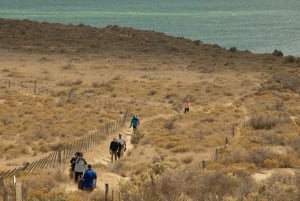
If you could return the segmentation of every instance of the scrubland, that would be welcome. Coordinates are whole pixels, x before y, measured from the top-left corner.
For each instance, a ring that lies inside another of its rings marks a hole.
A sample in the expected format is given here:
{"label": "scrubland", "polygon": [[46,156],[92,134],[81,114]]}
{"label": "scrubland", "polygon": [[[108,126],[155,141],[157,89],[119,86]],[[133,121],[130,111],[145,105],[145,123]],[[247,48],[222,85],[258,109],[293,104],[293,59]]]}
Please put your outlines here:
{"label": "scrubland", "polygon": [[[300,102],[300,59],[294,56],[278,54],[278,49],[272,53],[257,54],[232,48],[228,50],[218,46],[153,32],[112,26],[99,29],[83,25],[65,25],[24,21],[2,20],[0,28],[1,53],[0,58],[0,112],[0,156],[1,160],[0,171],[6,171],[37,159],[46,154],[57,149],[60,144],[81,138],[89,132],[121,117],[125,110],[129,109],[131,115],[138,114],[141,120],[141,125],[136,135],[127,134],[129,147],[125,157],[115,163],[104,162],[109,157],[107,144],[117,133],[110,136],[94,148],[85,153],[86,159],[92,161],[94,169],[99,173],[98,186],[95,191],[88,194],[69,187],[75,185],[67,175],[68,161],[63,166],[35,171],[18,175],[18,181],[22,182],[25,200],[104,200],[104,183],[114,183],[114,189],[121,193],[122,200],[135,201],[165,200],[198,201],[267,201],[300,200],[299,150]],[[188,114],[183,113],[183,103],[186,98],[191,99],[191,108]],[[35,95],[31,87],[36,84],[38,91]],[[128,126],[119,132],[130,131],[128,118]],[[7,83],[8,79],[12,83],[9,89]],[[17,82],[22,88],[17,87],[12,84]]]}

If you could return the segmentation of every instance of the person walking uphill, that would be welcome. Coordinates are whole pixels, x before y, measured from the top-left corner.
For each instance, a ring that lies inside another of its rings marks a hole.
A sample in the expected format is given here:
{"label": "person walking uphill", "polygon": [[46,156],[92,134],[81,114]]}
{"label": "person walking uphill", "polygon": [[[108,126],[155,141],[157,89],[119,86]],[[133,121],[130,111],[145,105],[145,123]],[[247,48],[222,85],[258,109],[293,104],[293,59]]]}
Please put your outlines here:
{"label": "person walking uphill", "polygon": [[126,142],[124,138],[122,138],[122,134],[120,132],[118,141],[120,145],[120,148],[118,152],[118,157],[119,159],[123,157],[124,153],[126,150]]}
{"label": "person walking uphill", "polygon": [[85,172],[83,176],[83,190],[88,191],[93,191],[94,188],[96,188],[97,177],[97,173],[92,169],[92,165],[90,164],[88,164],[88,168]]}
{"label": "person walking uphill", "polygon": [[120,144],[116,138],[112,138],[114,139],[111,141],[109,150],[111,155],[111,161],[112,163],[115,159],[115,162],[118,158],[118,151],[119,151],[121,146],[120,145]]}
{"label": "person walking uphill", "polygon": [[131,120],[130,127],[130,128],[133,127],[134,135],[137,128],[140,124],[140,121],[137,115],[135,114]]}
{"label": "person walking uphill", "polygon": [[184,113],[188,113],[190,108],[190,100],[188,99],[187,98],[184,104]]}

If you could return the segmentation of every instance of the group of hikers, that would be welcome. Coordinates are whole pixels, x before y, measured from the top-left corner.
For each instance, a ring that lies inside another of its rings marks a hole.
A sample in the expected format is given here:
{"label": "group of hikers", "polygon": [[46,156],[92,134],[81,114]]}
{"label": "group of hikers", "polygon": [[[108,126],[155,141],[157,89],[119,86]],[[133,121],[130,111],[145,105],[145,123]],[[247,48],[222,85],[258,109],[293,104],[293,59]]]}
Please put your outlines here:
{"label": "group of hikers", "polygon": [[118,138],[113,138],[113,139],[110,144],[109,150],[111,157],[111,162],[115,161],[123,157],[124,153],[126,150],[126,142],[124,138],[122,138],[122,134],[119,134],[119,138],[117,139]]}
{"label": "group of hikers", "polygon": [[84,157],[82,152],[77,152],[76,151],[75,156],[72,157],[70,161],[71,165],[71,177],[74,178],[75,183],[77,183],[79,189],[87,191],[93,191],[94,188],[96,188],[97,176],[97,175],[96,171],[92,169],[92,165],[87,163]]}
{"label": "group of hikers", "polygon": [[[96,171],[92,169],[92,165],[87,163],[87,162],[83,156],[83,152],[77,152],[76,151],[75,156],[72,157],[70,161],[71,165],[71,176],[78,185],[78,189],[84,190],[87,191],[93,191],[94,187],[96,189],[97,175]],[[119,137],[112,140],[109,147],[109,152],[111,156],[111,161],[112,163],[122,158],[127,148],[125,139],[123,138],[121,133],[119,133]],[[135,114],[132,118],[130,122],[130,128],[133,128],[133,134],[135,134],[137,129],[140,124],[140,121],[137,115]],[[188,113],[190,106],[190,102],[188,98],[184,103],[184,113]]]}

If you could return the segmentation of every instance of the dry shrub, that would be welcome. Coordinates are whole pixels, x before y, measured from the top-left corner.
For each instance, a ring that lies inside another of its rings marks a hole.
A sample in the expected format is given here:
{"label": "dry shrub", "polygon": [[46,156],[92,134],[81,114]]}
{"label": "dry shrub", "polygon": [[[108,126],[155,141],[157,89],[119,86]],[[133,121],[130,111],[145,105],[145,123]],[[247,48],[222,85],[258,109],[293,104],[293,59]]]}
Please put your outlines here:
{"label": "dry shrub", "polygon": [[[215,200],[216,196],[221,200],[225,200],[226,197],[233,196],[240,198],[240,199],[244,197],[252,191],[254,185],[253,181],[249,175],[242,172],[236,172],[232,173],[223,171],[210,171],[204,173],[194,169],[177,172],[166,172],[156,179],[149,179],[135,184],[132,182],[128,182],[125,184],[121,184],[121,188],[122,196],[124,200],[164,201],[168,200],[173,201],[181,200],[188,201],[192,200],[203,201]],[[238,195],[236,195],[238,191]]]}
{"label": "dry shrub", "polygon": [[101,82],[97,81],[92,83],[92,87],[97,88],[102,88],[106,90],[107,91],[113,92],[112,91],[114,90],[114,85],[110,82]]}
{"label": "dry shrub", "polygon": [[26,201],[67,201],[65,200],[72,201],[80,201],[83,199],[79,197],[62,191],[55,191],[37,190],[33,190],[35,191],[30,191],[26,196]]}
{"label": "dry shrub", "polygon": [[149,96],[153,96],[158,93],[157,92],[156,90],[150,90],[148,93]]}
{"label": "dry shrub", "polygon": [[173,119],[168,121],[164,124],[164,128],[168,130],[173,130],[175,127],[175,121],[177,120]]}
{"label": "dry shrub", "polygon": [[171,149],[177,146],[178,144],[178,142],[167,142],[164,146],[165,149]]}
{"label": "dry shrub", "polygon": [[260,135],[265,142],[266,144],[279,145],[284,145],[286,140],[285,141],[285,136],[281,134],[277,134],[277,133],[270,131],[272,132],[267,132],[267,131],[265,132]]}
{"label": "dry shrub", "polygon": [[263,167],[268,168],[278,168],[280,166],[280,162],[276,159],[266,159],[263,163]]}
{"label": "dry shrub", "polygon": [[248,154],[247,158],[245,158],[246,161],[252,163],[256,164],[256,166],[261,167],[263,167],[264,163],[267,159],[276,159],[278,156],[275,152],[271,150],[266,146],[262,147],[255,148],[249,151]]}
{"label": "dry shrub", "polygon": [[188,145],[180,145],[176,146],[170,149],[171,152],[176,153],[182,153],[189,152],[191,149],[192,148]]}
{"label": "dry shrub", "polygon": [[273,175],[265,182],[261,184],[258,190],[259,190],[260,195],[261,199],[263,197],[267,200],[277,201],[290,200],[299,200],[299,192],[298,190],[296,177],[289,173],[277,172],[279,173],[273,173]]}
{"label": "dry shrub", "polygon": [[292,63],[296,62],[297,58],[293,56],[289,55],[287,56],[285,56],[284,59],[284,63]]}
{"label": "dry shrub", "polygon": [[289,117],[282,115],[274,116],[276,115],[262,115],[256,114],[256,115],[252,117],[249,121],[251,127],[258,130],[259,129],[270,129],[281,123],[287,123],[291,122],[291,119]]}
{"label": "dry shrub", "polygon": [[182,162],[185,164],[189,164],[193,162],[193,160],[194,160],[192,155],[187,155],[189,156],[186,156],[182,158]]}
{"label": "dry shrub", "polygon": [[279,83],[285,88],[287,88],[293,91],[297,92],[300,88],[300,78],[297,74],[285,72],[276,72],[272,77],[272,78],[275,82]]}
{"label": "dry shrub", "polygon": [[[27,177],[23,180],[22,185],[25,191],[29,191],[32,192],[40,190],[44,190],[49,192],[55,188],[57,184],[53,175],[51,174],[43,174],[39,176],[37,176],[38,172],[35,172],[33,176]],[[37,177],[39,177],[38,182],[35,181],[37,181]]]}
{"label": "dry shrub", "polygon": [[135,133],[135,135],[134,133],[131,137],[131,143],[135,145],[137,145],[144,136],[144,135],[140,129],[137,129]]}
{"label": "dry shrub", "polygon": [[234,148],[231,152],[231,156],[230,160],[234,163],[238,163],[244,161],[244,160],[248,154],[247,150],[244,148],[238,147],[240,148]]}
{"label": "dry shrub", "polygon": [[112,163],[113,164],[109,167],[110,171],[123,176],[127,176],[127,174],[131,168],[129,163],[123,160],[117,160],[116,162]]}
{"label": "dry shrub", "polygon": [[293,139],[293,141],[291,143],[291,147],[295,150],[298,157],[300,158],[300,146],[299,148],[300,140],[300,136],[296,137],[298,138]]}
{"label": "dry shrub", "polygon": [[81,85],[83,81],[80,79],[79,79],[72,81],[73,80],[68,80],[60,81],[55,85],[59,86],[68,86]]}
{"label": "dry shrub", "polygon": [[280,161],[280,166],[278,167],[283,168],[290,168],[295,167],[296,162],[297,160],[297,156],[295,156],[292,154],[284,154],[286,155],[281,155],[278,157],[279,163]]}

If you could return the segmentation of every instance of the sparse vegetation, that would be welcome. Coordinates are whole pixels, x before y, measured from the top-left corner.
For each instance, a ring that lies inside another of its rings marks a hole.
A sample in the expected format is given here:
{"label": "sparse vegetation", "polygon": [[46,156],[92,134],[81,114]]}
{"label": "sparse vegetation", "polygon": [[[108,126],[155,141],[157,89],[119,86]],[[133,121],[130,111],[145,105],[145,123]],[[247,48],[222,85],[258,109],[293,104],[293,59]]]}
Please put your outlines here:
{"label": "sparse vegetation", "polygon": [[[299,133],[300,105],[299,97],[300,86],[298,58],[291,56],[283,57],[283,53],[277,50],[270,54],[253,54],[247,51],[240,51],[233,47],[227,50],[216,45],[208,45],[149,31],[142,31],[114,26],[99,29],[82,25],[53,25],[46,23],[21,22],[17,21],[11,26],[1,26],[0,38],[1,46],[0,78],[7,82],[0,82],[0,125],[0,157],[4,162],[0,167],[0,173],[23,165],[23,160],[30,161],[59,148],[59,145],[81,138],[91,131],[98,129],[110,130],[105,124],[117,120],[127,109],[141,117],[141,124],[136,134],[128,134],[131,138],[131,148],[126,151],[126,158],[111,164],[105,155],[97,154],[95,167],[99,172],[98,188],[90,194],[66,189],[75,185],[68,177],[64,167],[48,172],[49,168],[18,175],[18,180],[24,184],[24,195],[27,200],[71,201],[84,200],[103,200],[102,184],[115,181],[114,175],[121,179],[121,185],[114,183],[114,190],[121,191],[122,199],[131,201],[150,200],[214,201],[218,200],[231,201],[300,200],[299,191],[300,182],[298,168],[300,164]],[[191,101],[191,110],[188,114],[183,114],[183,101],[187,96]],[[37,89],[45,89],[48,93],[34,93],[29,86],[33,85],[37,79]],[[34,33],[35,26],[39,27],[39,36],[32,40],[23,37]],[[12,32],[15,40],[4,41]],[[127,118],[123,129],[128,131],[129,123]],[[100,147],[104,153],[108,154],[107,147]],[[51,30],[57,31],[54,35],[59,37],[52,38]],[[105,137],[99,139],[100,143],[106,143]],[[27,31],[20,30],[24,25]],[[16,57],[13,61],[6,58]],[[7,79],[12,81],[9,86]],[[117,134],[112,132],[110,137]],[[24,47],[30,46],[30,50]]]}

